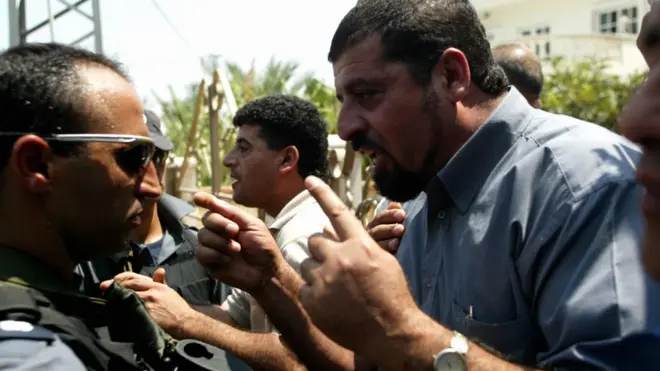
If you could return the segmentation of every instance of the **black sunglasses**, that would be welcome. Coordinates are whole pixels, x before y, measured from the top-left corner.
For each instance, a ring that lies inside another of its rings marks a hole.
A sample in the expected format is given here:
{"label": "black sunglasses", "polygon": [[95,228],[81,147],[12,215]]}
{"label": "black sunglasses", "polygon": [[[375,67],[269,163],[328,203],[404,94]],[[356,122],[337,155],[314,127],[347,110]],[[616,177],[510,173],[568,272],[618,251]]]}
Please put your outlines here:
{"label": "black sunglasses", "polygon": [[67,142],[99,142],[127,144],[129,147],[118,154],[118,158],[120,165],[128,171],[138,174],[143,174],[154,155],[156,148],[153,140],[149,137],[133,135],[107,134],[56,134],[47,136],[43,136],[33,133],[11,132],[0,132],[0,136],[21,136],[33,134],[38,136],[46,141]]}
{"label": "black sunglasses", "polygon": [[167,160],[169,155],[169,151],[166,151],[156,148],[153,156],[151,160],[156,166],[162,166]]}

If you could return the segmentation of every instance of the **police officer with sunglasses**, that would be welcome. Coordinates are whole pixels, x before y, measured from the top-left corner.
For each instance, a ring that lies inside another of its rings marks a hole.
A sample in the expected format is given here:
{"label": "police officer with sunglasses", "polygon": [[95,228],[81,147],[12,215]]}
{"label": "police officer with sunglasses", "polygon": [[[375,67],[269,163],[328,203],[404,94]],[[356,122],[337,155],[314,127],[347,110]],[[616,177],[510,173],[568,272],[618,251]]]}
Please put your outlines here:
{"label": "police officer with sunglasses", "polygon": [[160,118],[152,111],[145,109],[145,119],[150,137],[155,143],[155,152],[145,174],[145,183],[155,190],[154,197],[147,199],[143,202],[143,209],[139,216],[140,224],[133,229],[128,248],[112,257],[83,263],[76,270],[84,278],[82,290],[87,294],[97,296],[101,294],[100,283],[113,278],[123,272],[133,272],[152,277],[156,274],[156,279],[163,280],[162,267],[167,273],[167,284],[174,289],[191,305],[201,306],[222,303],[222,290],[219,282],[210,277],[205,269],[200,266],[195,259],[194,252],[197,242],[197,229],[182,223],[181,219],[194,211],[194,207],[188,203],[164,192],[163,182],[169,154],[174,144],[162,134]]}
{"label": "police officer with sunglasses", "polygon": [[104,293],[103,298],[93,298],[79,293],[74,267],[83,261],[103,258],[123,250],[132,229],[140,223],[140,214],[147,200],[158,197],[157,189],[143,181],[156,147],[145,126],[141,101],[125,72],[117,62],[82,49],[52,43],[20,45],[0,53],[0,369],[5,370],[167,370],[168,357],[176,343],[155,324],[136,294],[115,284]]}
{"label": "police officer with sunglasses", "polygon": [[[155,112],[145,109],[144,116],[150,138],[155,145],[154,153],[146,169],[144,179],[145,187],[152,189],[151,196],[142,201],[142,211],[139,215],[140,222],[132,231],[130,240],[126,249],[108,258],[84,262],[76,268],[76,273],[82,278],[81,290],[86,294],[92,296],[103,296],[102,282],[111,280],[116,276],[125,272],[134,272],[166,284],[176,291],[188,304],[203,312],[213,311],[213,305],[221,304],[228,289],[220,282],[212,278],[208,273],[195,259],[195,249],[197,245],[197,228],[183,224],[180,219],[196,210],[192,205],[164,192],[164,180],[169,154],[174,145],[161,131],[161,121]],[[226,360],[218,359],[220,363],[226,363],[226,370],[238,371],[250,369],[235,356],[222,354],[219,358],[227,356]]]}

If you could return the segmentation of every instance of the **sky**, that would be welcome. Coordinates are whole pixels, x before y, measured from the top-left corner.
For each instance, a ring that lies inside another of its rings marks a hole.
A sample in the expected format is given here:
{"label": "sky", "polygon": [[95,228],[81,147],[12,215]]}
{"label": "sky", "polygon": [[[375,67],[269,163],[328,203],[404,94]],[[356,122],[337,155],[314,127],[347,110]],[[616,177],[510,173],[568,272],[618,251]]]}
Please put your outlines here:
{"label": "sky", "polygon": [[[327,54],[332,35],[343,16],[355,4],[355,0],[126,0],[100,0],[104,53],[124,63],[135,82],[139,93],[147,99],[147,105],[155,108],[154,92],[164,98],[168,96],[167,87],[171,84],[182,95],[187,84],[200,81],[203,76],[198,57],[205,55],[219,55],[226,60],[236,62],[248,69],[254,59],[257,68],[263,67],[272,55],[279,60],[293,60],[300,64],[299,73],[312,72],[331,85],[333,78],[331,65],[327,61]],[[56,42],[70,42],[92,30],[91,22],[74,11],[55,21],[53,29]],[[64,9],[61,0],[25,0],[28,7],[28,27],[48,18],[48,1],[51,1],[51,13]],[[0,0],[0,50],[9,47],[8,0]],[[45,27],[29,37],[28,42],[51,41],[50,29]],[[91,13],[91,1],[80,8]],[[91,40],[80,45],[93,48]],[[161,15],[154,2],[158,5],[165,15]],[[167,17],[177,31],[168,25]]]}

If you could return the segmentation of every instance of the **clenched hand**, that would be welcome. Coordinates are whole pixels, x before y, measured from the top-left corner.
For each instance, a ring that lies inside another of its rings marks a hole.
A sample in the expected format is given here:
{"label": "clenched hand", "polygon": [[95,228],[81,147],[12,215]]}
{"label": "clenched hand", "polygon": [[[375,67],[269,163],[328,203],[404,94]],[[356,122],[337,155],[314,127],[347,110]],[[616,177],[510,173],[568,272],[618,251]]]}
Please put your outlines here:
{"label": "clenched hand", "polygon": [[406,214],[400,203],[393,202],[389,204],[387,209],[377,214],[373,220],[368,224],[367,229],[371,237],[384,249],[395,255],[406,227],[401,224],[405,220]]}

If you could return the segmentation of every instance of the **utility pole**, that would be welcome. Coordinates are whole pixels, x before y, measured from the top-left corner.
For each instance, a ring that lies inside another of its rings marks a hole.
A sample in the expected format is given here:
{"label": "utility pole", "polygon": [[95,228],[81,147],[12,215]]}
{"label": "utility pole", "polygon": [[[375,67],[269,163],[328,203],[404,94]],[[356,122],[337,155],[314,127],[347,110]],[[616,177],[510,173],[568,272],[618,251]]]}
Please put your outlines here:
{"label": "utility pole", "polygon": [[222,166],[220,156],[221,149],[220,146],[220,111],[222,106],[224,95],[224,91],[220,82],[220,76],[219,71],[215,70],[213,75],[212,82],[208,87],[208,105],[210,132],[211,168],[211,188],[212,194],[217,196],[220,192],[222,183]]}
{"label": "utility pole", "polygon": [[[7,0],[9,6],[8,11],[9,23],[10,47],[36,41],[45,42],[45,41],[66,42],[71,45],[78,45],[87,40],[93,39],[93,51],[103,54],[103,44],[101,20],[100,0]],[[56,29],[57,22],[66,22],[60,17],[72,13],[89,21],[89,28],[80,28],[84,33],[72,41],[58,40]],[[27,24],[28,15],[39,10],[39,7],[46,7],[48,16],[43,20],[31,26]],[[49,27],[50,40],[35,40],[29,37],[45,27]],[[53,12],[57,3],[60,10]]]}

